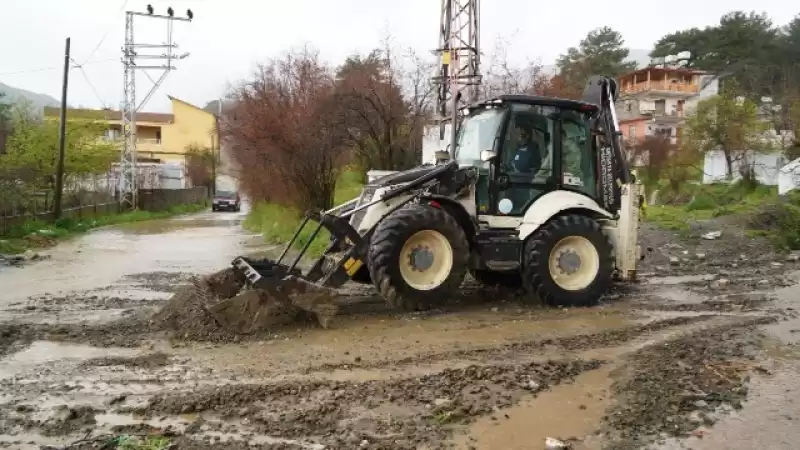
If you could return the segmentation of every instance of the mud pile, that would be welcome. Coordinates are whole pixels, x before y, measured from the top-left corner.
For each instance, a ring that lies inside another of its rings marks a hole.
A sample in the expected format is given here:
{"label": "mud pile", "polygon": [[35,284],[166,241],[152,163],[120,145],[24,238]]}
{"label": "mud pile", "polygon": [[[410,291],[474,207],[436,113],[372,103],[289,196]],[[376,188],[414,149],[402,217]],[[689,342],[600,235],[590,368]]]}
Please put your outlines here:
{"label": "mud pile", "polygon": [[335,305],[307,304],[303,295],[307,289],[304,283],[276,280],[275,288],[269,291],[248,289],[245,285],[245,277],[229,268],[213,274],[192,279],[190,284],[179,289],[167,303],[152,319],[155,326],[172,334],[177,338],[191,340],[225,342],[236,342],[247,336],[255,336],[266,333],[277,327],[301,321],[317,319],[322,326],[327,326],[329,320],[337,311]]}

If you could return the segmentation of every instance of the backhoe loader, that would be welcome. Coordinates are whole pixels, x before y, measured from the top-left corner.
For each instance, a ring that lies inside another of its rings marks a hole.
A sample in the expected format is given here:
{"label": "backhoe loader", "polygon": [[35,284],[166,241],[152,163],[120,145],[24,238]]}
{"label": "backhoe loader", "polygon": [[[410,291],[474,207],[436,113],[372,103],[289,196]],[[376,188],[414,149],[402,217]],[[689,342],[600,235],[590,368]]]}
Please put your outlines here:
{"label": "backhoe loader", "polygon": [[[458,291],[467,274],[485,283],[519,282],[532,295],[553,306],[594,306],[608,289],[612,279],[633,280],[636,276],[640,186],[625,163],[614,105],[618,90],[613,78],[598,76],[590,78],[581,101],[525,95],[505,95],[476,103],[460,111],[458,130],[449,152],[441,152],[439,161],[386,176],[366,185],[359,197],[330,210],[306,217],[278,260],[256,260],[240,256],[231,263],[251,289],[266,291],[306,306],[319,302],[330,302],[342,285],[349,281],[372,284],[390,306],[410,310],[422,310],[447,301]],[[323,228],[331,234],[330,246],[305,273],[298,268],[311,243]],[[303,229],[310,225],[314,231],[296,256],[288,257]],[[218,310],[229,308],[235,298],[221,301]],[[258,310],[252,304],[242,310]]]}

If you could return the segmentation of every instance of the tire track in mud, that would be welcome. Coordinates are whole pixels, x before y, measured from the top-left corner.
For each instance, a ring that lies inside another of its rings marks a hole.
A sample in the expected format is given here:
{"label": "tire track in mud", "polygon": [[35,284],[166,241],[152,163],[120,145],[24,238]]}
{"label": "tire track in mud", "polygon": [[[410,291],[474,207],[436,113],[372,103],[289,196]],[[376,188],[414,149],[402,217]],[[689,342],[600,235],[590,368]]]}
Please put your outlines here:
{"label": "tire track in mud", "polygon": [[633,450],[643,448],[665,437],[686,437],[694,433],[702,433],[702,427],[712,427],[717,414],[732,410],[741,409],[748,392],[746,385],[752,368],[759,369],[755,359],[762,347],[759,326],[775,323],[780,319],[775,316],[739,318],[733,322],[696,331],[639,349],[629,356],[623,377],[615,382],[612,389],[616,402],[604,418],[603,431],[607,437],[604,450]]}
{"label": "tire track in mud", "polygon": [[653,321],[645,324],[595,333],[537,340],[516,342],[494,347],[446,351],[419,355],[387,361],[365,362],[359,361],[336,364],[325,364],[308,367],[301,372],[308,374],[345,369],[377,369],[389,367],[405,366],[415,364],[457,359],[484,359],[503,357],[507,357],[512,354],[531,354],[548,349],[554,349],[568,351],[575,351],[618,346],[651,333],[662,331],[671,328],[707,321],[719,316],[714,314],[686,316]]}
{"label": "tire track in mud", "polygon": [[319,381],[315,382],[289,382],[268,384],[215,386],[192,393],[157,395],[145,406],[132,412],[149,416],[164,414],[183,414],[209,412],[226,419],[247,418],[249,425],[255,432],[287,439],[313,439],[329,448],[374,448],[417,449],[424,445],[430,448],[443,448],[455,428],[479,417],[493,414],[520,401],[521,397],[531,395],[570,379],[585,371],[599,368],[604,363],[599,360],[568,360],[543,363],[511,364],[487,366],[474,365],[463,369],[448,369],[434,374],[396,380],[376,380],[364,382]]}

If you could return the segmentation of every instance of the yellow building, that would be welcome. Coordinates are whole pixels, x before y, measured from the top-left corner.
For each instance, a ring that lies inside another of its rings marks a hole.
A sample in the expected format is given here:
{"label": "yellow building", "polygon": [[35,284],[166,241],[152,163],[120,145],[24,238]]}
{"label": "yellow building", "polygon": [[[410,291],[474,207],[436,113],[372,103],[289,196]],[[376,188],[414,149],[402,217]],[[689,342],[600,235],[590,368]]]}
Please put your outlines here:
{"label": "yellow building", "polygon": [[[141,162],[184,162],[188,147],[194,147],[210,151],[219,149],[219,140],[215,115],[201,108],[171,96],[170,95],[172,113],[159,113],[139,112],[136,116],[137,144],[137,159]],[[69,108],[67,112],[67,120],[86,119],[104,122],[108,125],[104,138],[122,144],[121,112],[109,109],[83,109]],[[60,108],[44,107],[44,118],[59,120]]]}

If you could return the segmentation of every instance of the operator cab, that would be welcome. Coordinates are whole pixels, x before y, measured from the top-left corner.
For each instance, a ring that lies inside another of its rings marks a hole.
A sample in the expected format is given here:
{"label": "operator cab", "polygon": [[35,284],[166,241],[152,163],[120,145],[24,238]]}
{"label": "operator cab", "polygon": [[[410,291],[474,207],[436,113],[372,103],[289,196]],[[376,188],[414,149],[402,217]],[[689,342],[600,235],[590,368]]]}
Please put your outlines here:
{"label": "operator cab", "polygon": [[477,211],[480,215],[521,217],[536,200],[548,192],[563,190],[579,193],[599,202],[597,173],[597,160],[591,124],[599,111],[598,106],[590,103],[560,99],[525,95],[506,95],[470,106],[459,128],[454,156],[460,166],[479,167],[479,179],[476,188]]}

